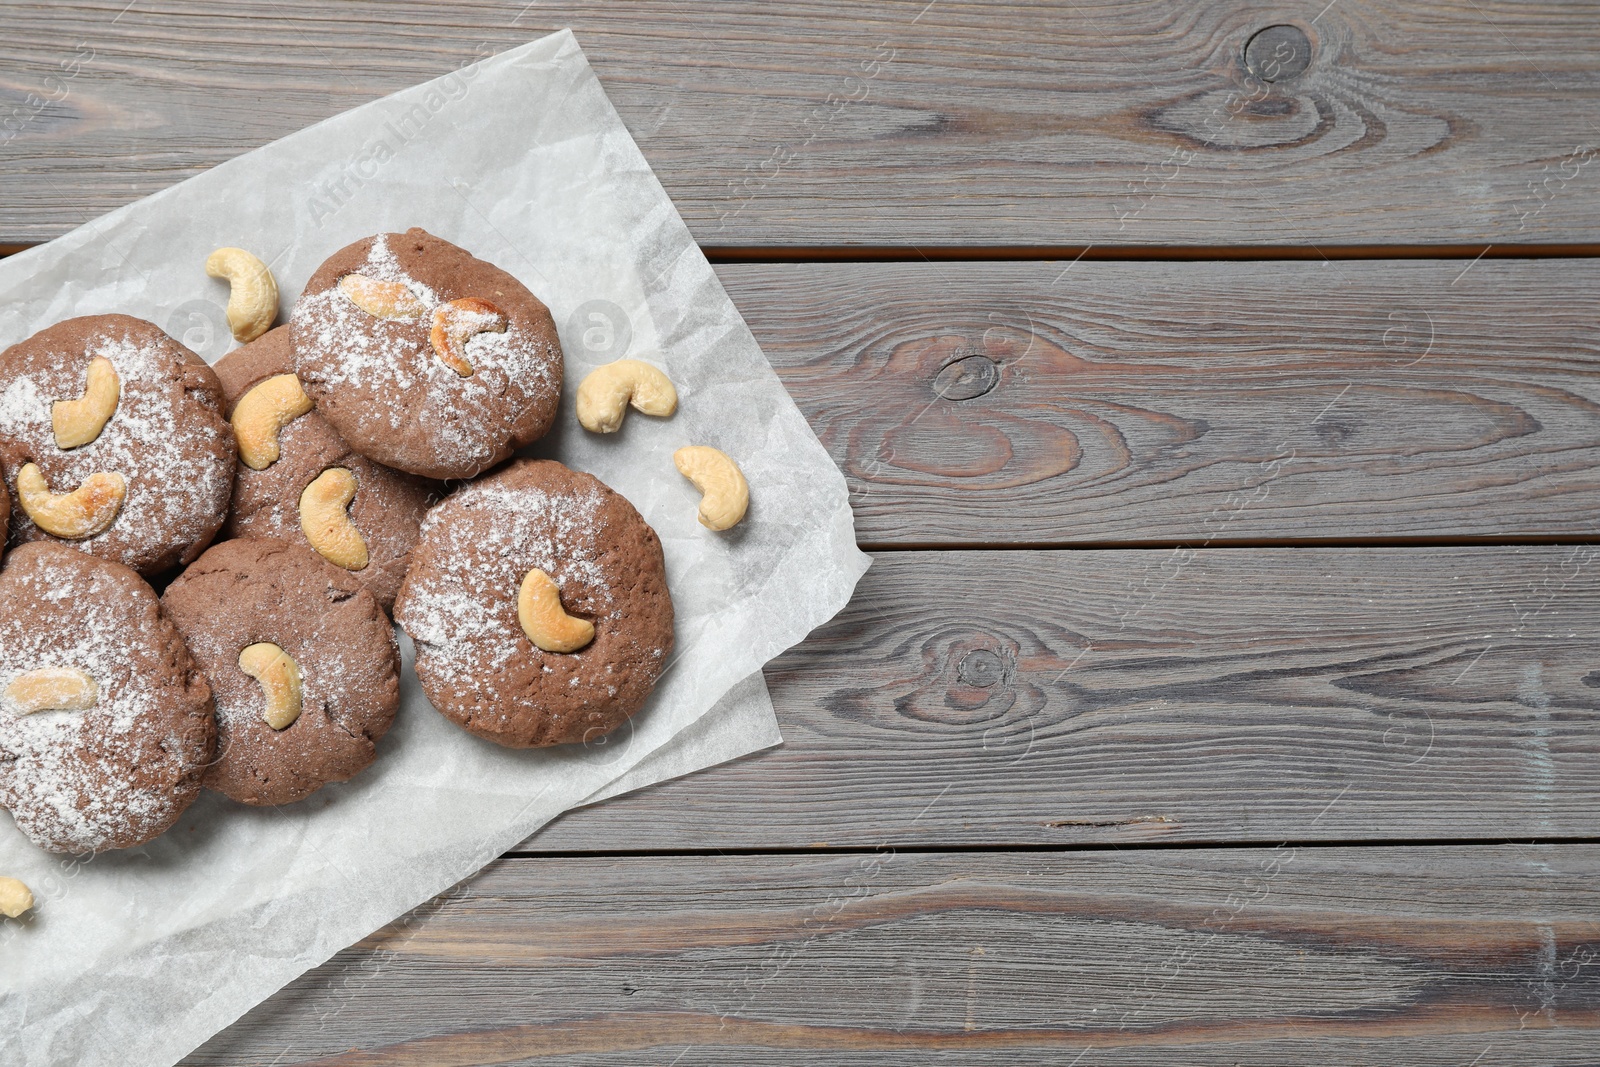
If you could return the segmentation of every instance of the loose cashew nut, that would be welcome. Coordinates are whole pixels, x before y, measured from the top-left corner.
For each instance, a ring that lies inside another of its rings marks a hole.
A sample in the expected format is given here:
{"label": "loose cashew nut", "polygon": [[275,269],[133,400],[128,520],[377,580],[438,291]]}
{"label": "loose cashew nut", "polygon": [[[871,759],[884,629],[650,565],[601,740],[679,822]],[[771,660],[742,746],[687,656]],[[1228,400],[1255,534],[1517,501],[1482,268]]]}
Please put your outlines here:
{"label": "loose cashew nut", "polygon": [[279,435],[283,428],[312,409],[312,402],[293,373],[284,373],[266,379],[248,390],[236,405],[230,420],[238,441],[240,458],[252,470],[264,470],[279,458]]}
{"label": "loose cashew nut", "polygon": [[87,367],[85,392],[77,399],[55,401],[52,405],[52,424],[55,441],[59,448],[66,450],[89,444],[95,441],[117,407],[120,396],[120,379],[111,361],[104,357],[95,357]]}
{"label": "loose cashew nut", "polygon": [[27,463],[18,473],[16,485],[19,502],[30,519],[45,532],[64,539],[82,539],[91,537],[107,529],[117,516],[126,496],[126,480],[120,473],[100,471],[92,474],[73,491],[63,494],[52,494],[37,464]]}
{"label": "loose cashew nut", "polygon": [[420,317],[426,310],[424,302],[403,283],[377,280],[360,274],[350,274],[340,279],[338,286],[343,295],[363,311],[378,318],[397,319]]}
{"label": "loose cashew nut", "polygon": [[299,504],[302,529],[311,546],[328,561],[347,570],[358,571],[366,567],[369,561],[368,548],[362,536],[350,519],[346,510],[358,489],[357,477],[347,468],[328,468],[303,489]]}
{"label": "loose cashew nut", "polygon": [[82,711],[93,707],[98,699],[98,686],[93,676],[79,669],[67,667],[48,667],[30,670],[16,676],[5,688],[5,698],[18,717],[45,711]]}
{"label": "loose cashew nut", "polygon": [[670,379],[658,368],[638,360],[624,359],[599,367],[586,376],[578,388],[576,409],[578,420],[585,429],[599,433],[610,433],[620,429],[628,404],[642,413],[654,416],[671,416],[677,408],[677,393]]}
{"label": "loose cashew nut", "polygon": [[18,918],[34,907],[34,898],[28,887],[16,878],[0,877],[0,913],[11,918]]}
{"label": "loose cashew nut", "polygon": [[433,311],[430,341],[440,360],[461,377],[472,376],[473,366],[465,359],[465,345],[471,337],[484,332],[504,332],[507,327],[507,317],[500,309],[490,302],[476,298],[460,298],[441,305]]}
{"label": "loose cashew nut", "polygon": [[231,286],[230,296],[226,311],[231,332],[238,342],[247,343],[262,335],[270,328],[278,313],[279,293],[276,281],[264,262],[244,249],[228,247],[215,250],[206,260],[206,272],[211,277],[228,279]]}
{"label": "loose cashew nut", "polygon": [[248,646],[241,651],[238,661],[241,670],[259,682],[265,697],[265,706],[262,713],[263,720],[274,730],[281,731],[293,724],[302,713],[302,675],[293,658],[276,643],[262,642]]}
{"label": "loose cashew nut", "polygon": [[717,449],[707,446],[687,446],[674,452],[674,462],[680,472],[703,494],[698,511],[699,522],[710,529],[718,531],[729,529],[743,519],[748,506],[749,488],[742,472],[732,459]]}
{"label": "loose cashew nut", "polygon": [[594,626],[588,620],[568,615],[561,605],[558,586],[544,571],[535,568],[528,571],[520,585],[517,602],[519,622],[526,636],[539,648],[548,652],[567,653],[574,652],[588,645],[594,638]]}

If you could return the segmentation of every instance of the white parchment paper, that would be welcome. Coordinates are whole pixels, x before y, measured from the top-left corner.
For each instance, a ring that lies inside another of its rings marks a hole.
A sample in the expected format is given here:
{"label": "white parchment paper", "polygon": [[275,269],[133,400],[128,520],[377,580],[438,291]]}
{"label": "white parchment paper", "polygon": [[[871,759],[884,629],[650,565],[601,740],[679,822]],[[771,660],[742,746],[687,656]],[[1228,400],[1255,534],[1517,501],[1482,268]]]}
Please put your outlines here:
{"label": "white parchment paper", "polygon": [[[222,314],[227,288],[202,273],[207,253],[224,244],[247,247],[269,262],[282,287],[284,315],[317,265],[335,249],[370,233],[421,226],[512,272],[553,309],[567,355],[567,395],[557,430],[532,450],[594,473],[633,502],[662,537],[677,615],[677,655],[646,710],[602,744],[516,753],[473,738],[431,711],[415,685],[407,641],[401,711],[373,769],[284,809],[249,809],[207,793],[173,830],[147,847],[75,861],[42,854],[0,819],[0,872],[32,885],[40,904],[25,921],[0,923],[0,1063],[167,1065],[296,976],[472,873],[565,809],[770,745],[777,738],[759,667],[843,607],[867,560],[855,547],[845,483],[782,387],[608,100],[570,32],[562,32],[323,122],[0,263],[0,346],[70,316],[118,311],[153,320],[213,361],[231,346]],[[629,416],[621,432],[601,438],[579,430],[571,416],[571,393],[589,368],[626,355],[658,362],[677,383],[682,404],[671,420]],[[743,525],[718,536],[696,523],[697,493],[672,468],[671,451],[686,443],[714,444],[739,460],[752,487],[752,507]]]}

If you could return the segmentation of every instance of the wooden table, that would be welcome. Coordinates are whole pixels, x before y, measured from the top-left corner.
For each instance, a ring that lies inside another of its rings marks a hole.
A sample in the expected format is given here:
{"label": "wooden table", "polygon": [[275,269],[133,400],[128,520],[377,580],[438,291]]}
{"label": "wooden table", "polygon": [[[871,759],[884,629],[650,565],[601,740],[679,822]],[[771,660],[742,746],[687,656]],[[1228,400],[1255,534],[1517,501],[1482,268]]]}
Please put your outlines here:
{"label": "wooden table", "polygon": [[781,749],[564,818],[474,879],[298,981],[185,1061],[194,1064],[1466,1064],[1593,1063],[1600,1047],[1600,305],[1600,4],[1458,0],[1066,0],[1058,4],[638,1],[633,4],[93,1],[7,4],[0,242],[24,246],[331,114],[566,25],[574,28],[609,93],[792,393],[851,482],[861,542],[876,559],[848,610],[766,671],[788,742]]}

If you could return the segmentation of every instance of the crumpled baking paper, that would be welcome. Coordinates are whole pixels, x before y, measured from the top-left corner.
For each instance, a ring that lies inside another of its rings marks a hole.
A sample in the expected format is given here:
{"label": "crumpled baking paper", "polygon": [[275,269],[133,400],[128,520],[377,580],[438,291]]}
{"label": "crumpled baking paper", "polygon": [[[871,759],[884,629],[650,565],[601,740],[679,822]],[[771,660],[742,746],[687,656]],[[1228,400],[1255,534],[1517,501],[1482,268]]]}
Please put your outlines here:
{"label": "crumpled baking paper", "polygon": [[[26,920],[0,922],[0,1062],[83,1066],[169,1064],[301,973],[468,876],[558,814],[577,805],[758,749],[778,740],[759,667],[839,611],[863,571],[844,481],[783,388],[610,103],[570,32],[562,32],[343,114],[87,224],[52,243],[0,261],[0,344],[7,345],[68,316],[119,311],[152,320],[213,361],[231,346],[223,313],[228,290],[202,270],[209,251],[239,245],[267,260],[282,287],[284,316],[315,267],[335,249],[370,233],[420,226],[510,271],[553,309],[567,355],[566,395],[557,430],[530,451],[593,473],[629,498],[662,537],[677,615],[677,655],[645,711],[602,744],[510,752],[470,736],[428,708],[406,659],[401,711],[374,768],[288,808],[249,809],[208,793],[163,837],[145,847],[76,861],[42,854],[0,818],[0,874],[24,879],[40,901]],[[571,414],[572,393],[588,369],[626,355],[659,363],[677,383],[682,405],[670,420],[630,415],[620,432],[602,437],[581,432]],[[748,519],[719,535],[697,525],[697,493],[674,469],[670,453],[685,443],[712,444],[737,459],[753,489]]]}

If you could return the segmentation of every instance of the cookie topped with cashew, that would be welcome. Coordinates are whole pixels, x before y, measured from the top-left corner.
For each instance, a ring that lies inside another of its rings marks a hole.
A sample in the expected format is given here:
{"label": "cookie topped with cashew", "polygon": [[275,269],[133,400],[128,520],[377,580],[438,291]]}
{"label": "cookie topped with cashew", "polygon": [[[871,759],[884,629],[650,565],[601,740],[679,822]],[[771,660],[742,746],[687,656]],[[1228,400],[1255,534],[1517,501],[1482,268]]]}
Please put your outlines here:
{"label": "cookie topped with cashew", "polygon": [[631,504],[597,479],[552,461],[518,460],[459,489],[429,512],[394,614],[416,644],[416,669],[425,695],[441,713],[473,733],[506,746],[522,748],[600,740],[641,708],[673,655],[673,612],[660,539]]}
{"label": "cookie topped with cashew", "polygon": [[389,468],[355,452],[313,406],[296,378],[289,327],[280,327],[223,357],[214,367],[223,385],[227,411],[239,441],[240,459],[223,537],[272,537],[307,546],[357,578],[388,611],[399,588],[429,504],[442,492],[439,484]]}
{"label": "cookie topped with cashew", "polygon": [[54,539],[150,575],[193,560],[211,540],[226,516],[235,467],[234,435],[223,416],[221,382],[204,361],[150,322],[122,315],[98,315],[67,320],[46,329],[0,353],[0,463],[13,502],[9,535],[11,544]]}
{"label": "cookie topped with cashew", "polygon": [[554,419],[562,387],[562,355],[556,328],[547,307],[510,274],[420,229],[365,238],[333,254],[311,278],[292,314],[293,345],[300,381],[321,414],[356,451],[386,465],[428,478],[470,478],[544,435]]}
{"label": "cookie topped with cashew", "polygon": [[399,698],[399,659],[393,629],[377,602],[351,573],[330,563],[303,546],[272,539],[242,538],[217,544],[175,579],[162,595],[162,609],[182,634],[215,696],[219,754],[205,777],[205,785],[247,805],[279,805],[302,799],[329,782],[348,780],[375,761],[377,744],[392,724]]}
{"label": "cookie topped with cashew", "polygon": [[153,589],[130,569],[60,544],[36,541],[11,551],[0,574],[0,803],[34,844],[53,852],[79,854],[131,847],[150,841],[171,826],[196,797],[214,742],[211,694],[180,636],[161,612]]}

